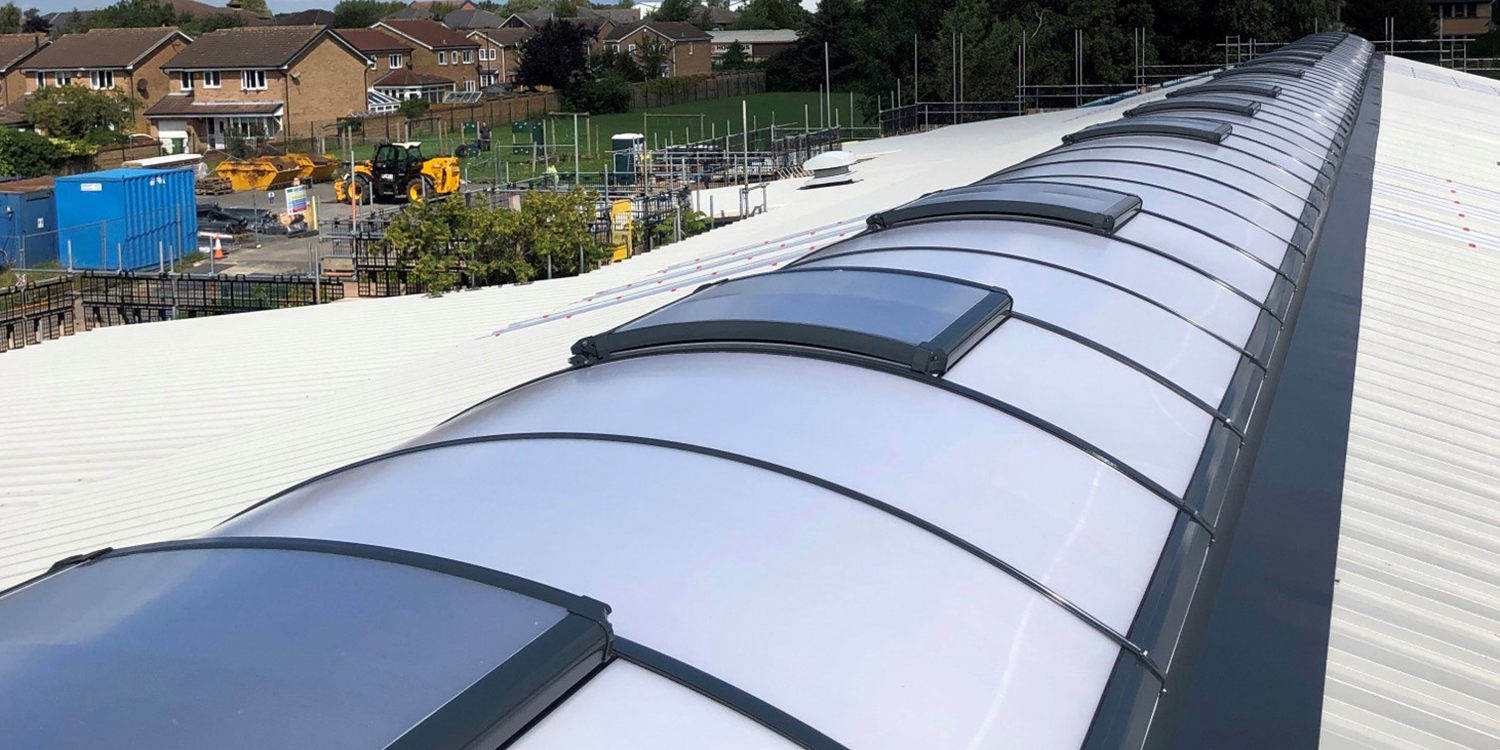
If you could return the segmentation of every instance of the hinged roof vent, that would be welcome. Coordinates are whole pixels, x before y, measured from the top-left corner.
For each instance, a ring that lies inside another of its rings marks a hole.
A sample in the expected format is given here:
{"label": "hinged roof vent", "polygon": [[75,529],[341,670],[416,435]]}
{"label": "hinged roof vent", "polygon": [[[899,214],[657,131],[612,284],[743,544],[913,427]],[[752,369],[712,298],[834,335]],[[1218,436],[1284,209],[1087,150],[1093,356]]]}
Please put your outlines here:
{"label": "hinged roof vent", "polygon": [[572,364],[589,365],[625,352],[687,346],[754,346],[806,351],[819,350],[875,360],[924,374],[941,375],[983,337],[1009,317],[1013,300],[1004,290],[957,279],[895,270],[811,267],[740,278],[705,286],[686,298],[602,334],[583,338],[572,346]]}
{"label": "hinged roof vent", "polygon": [[1097,139],[1128,136],[1150,136],[1180,138],[1218,144],[1233,131],[1230,124],[1211,120],[1172,116],[1142,117],[1117,120],[1089,127],[1062,137],[1063,142],[1068,145]]}
{"label": "hinged roof vent", "polygon": [[1219,80],[1241,76],[1272,76],[1294,78],[1304,78],[1307,68],[1288,64],[1265,64],[1251,67],[1241,67],[1215,73],[1213,77]]}
{"label": "hinged roof vent", "polygon": [[1166,94],[1166,98],[1176,98],[1198,94],[1235,94],[1259,96],[1270,98],[1277,98],[1281,92],[1281,87],[1274,84],[1245,80],[1215,80],[1201,84],[1171,91]]}
{"label": "hinged roof vent", "polygon": [[1059,185],[1041,185],[1023,182],[997,182],[978,184],[929,194],[904,205],[870,216],[867,222],[871,229],[877,230],[919,220],[979,216],[1041,221],[1064,224],[1099,233],[1112,233],[1129,221],[1141,208],[1141,199],[1133,194],[1085,186]]}
{"label": "hinged roof vent", "polygon": [[1165,113],[1177,113],[1191,111],[1209,111],[1248,117],[1254,116],[1260,110],[1260,102],[1231,96],[1212,94],[1203,94],[1155,101],[1140,105],[1123,113],[1127,118],[1150,114]]}
{"label": "hinged roof vent", "polygon": [[836,150],[817,155],[804,162],[804,168],[812,174],[812,178],[800,187],[804,188],[814,188],[855,182],[852,167],[857,161],[855,154],[841,150]]}
{"label": "hinged roof vent", "polygon": [[1236,67],[1245,68],[1281,64],[1306,67],[1314,66],[1320,58],[1312,58],[1304,57],[1295,50],[1290,53],[1282,54],[1273,53],[1254,58],[1237,64]]}

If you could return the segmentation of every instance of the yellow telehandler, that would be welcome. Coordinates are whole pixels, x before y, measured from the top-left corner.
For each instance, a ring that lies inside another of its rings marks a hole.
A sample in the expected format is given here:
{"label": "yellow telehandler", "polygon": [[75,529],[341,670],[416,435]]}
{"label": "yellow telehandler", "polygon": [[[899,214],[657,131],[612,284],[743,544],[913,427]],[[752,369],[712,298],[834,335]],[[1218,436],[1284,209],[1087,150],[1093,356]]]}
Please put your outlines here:
{"label": "yellow telehandler", "polygon": [[382,143],[377,146],[372,160],[356,162],[350,173],[335,181],[336,199],[341,202],[354,202],[365,205],[375,202],[391,202],[404,198],[409,201],[419,201],[431,196],[451,195],[459,190],[461,172],[457,157],[423,158],[419,142],[399,142],[395,143]]}

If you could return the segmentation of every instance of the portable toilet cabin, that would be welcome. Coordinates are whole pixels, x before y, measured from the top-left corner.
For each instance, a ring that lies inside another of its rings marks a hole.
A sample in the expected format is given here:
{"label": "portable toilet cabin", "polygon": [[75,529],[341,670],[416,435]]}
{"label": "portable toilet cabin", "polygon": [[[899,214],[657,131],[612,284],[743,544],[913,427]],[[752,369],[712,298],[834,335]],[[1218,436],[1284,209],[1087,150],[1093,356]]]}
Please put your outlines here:
{"label": "portable toilet cabin", "polygon": [[58,177],[55,189],[60,261],[64,268],[87,269],[134,270],[165,264],[198,250],[195,188],[193,169],[133,169],[129,168]]}
{"label": "portable toilet cabin", "polygon": [[58,263],[58,237],[55,225],[54,180],[50,177],[0,181],[0,266],[15,268],[36,268]]}
{"label": "portable toilet cabin", "polygon": [[611,136],[612,171],[611,180],[620,183],[629,183],[634,181],[638,158],[644,150],[645,135],[637,133],[622,133]]}

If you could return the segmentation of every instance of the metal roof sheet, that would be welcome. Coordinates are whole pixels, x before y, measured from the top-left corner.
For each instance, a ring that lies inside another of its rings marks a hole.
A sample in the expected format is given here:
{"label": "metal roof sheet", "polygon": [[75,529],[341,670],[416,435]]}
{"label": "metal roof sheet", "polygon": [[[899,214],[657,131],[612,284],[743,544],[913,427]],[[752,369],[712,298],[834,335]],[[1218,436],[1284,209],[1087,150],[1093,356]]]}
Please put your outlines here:
{"label": "metal roof sheet", "polygon": [[1334,604],[1327,669],[1322,740],[1324,750],[1493,748],[1500,745],[1500,395],[1500,314],[1493,302],[1500,279],[1500,193],[1493,188],[1496,168],[1490,125],[1500,108],[1494,84],[1484,78],[1391,58],[1385,76],[1385,100],[1376,162]]}

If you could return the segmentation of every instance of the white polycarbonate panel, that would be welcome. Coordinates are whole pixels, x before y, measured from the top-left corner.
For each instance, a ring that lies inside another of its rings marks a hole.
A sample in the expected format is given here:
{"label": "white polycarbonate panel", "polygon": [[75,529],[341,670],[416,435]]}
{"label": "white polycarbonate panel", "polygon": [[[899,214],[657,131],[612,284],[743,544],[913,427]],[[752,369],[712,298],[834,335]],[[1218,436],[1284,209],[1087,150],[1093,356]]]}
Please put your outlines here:
{"label": "white polycarbonate panel", "polygon": [[1136,361],[1188,390],[1209,404],[1220,404],[1234,368],[1239,364],[1240,353],[1189,322],[1151,304],[1115,288],[1072,273],[1024,261],[977,253],[910,250],[894,250],[846,256],[827,261],[838,265],[901,268],[975,280],[1004,288],[1013,296],[1013,310],[1075,332]]}
{"label": "white polycarbonate panel", "polygon": [[1300,194],[1294,194],[1280,185],[1267,174],[1243,171],[1219,159],[1169,151],[1109,147],[1092,144],[1088,150],[1079,150],[1052,152],[1037,158],[1037,163],[1078,160],[1117,160],[1173,168],[1192,174],[1200,174],[1227,184],[1236,186],[1254,193],[1292,216],[1299,216],[1305,207],[1305,187]]}
{"label": "white polycarbonate panel", "polygon": [[1258,300],[1264,300],[1276,275],[1272,269],[1236,249],[1184,226],[1147,214],[1142,214],[1133,219],[1115,233],[1116,237],[1134,241],[1180,259]]}
{"label": "white polycarbonate panel", "polygon": [[1243,151],[1260,158],[1262,164],[1268,163],[1276,165],[1299,178],[1308,185],[1315,184],[1321,177],[1320,162],[1314,162],[1310,155],[1288,148],[1283,144],[1278,144],[1274,147],[1266,144],[1274,141],[1263,134],[1247,131],[1244,137],[1237,132],[1225,141],[1226,145]]}
{"label": "white polycarbonate panel", "polygon": [[1049,175],[1093,175],[1103,178],[1118,178],[1160,185],[1197,195],[1210,202],[1227,207],[1263,225],[1269,224],[1258,217],[1273,215],[1295,223],[1300,216],[1282,211],[1259,195],[1234,186],[1212,181],[1196,175],[1146,165],[1104,161],[1065,161],[1050,163],[1037,163],[1006,172],[1004,178]]}
{"label": "white polycarbonate panel", "polygon": [[[921,518],[1011,564],[1122,632],[1128,629],[1174,517],[1175,509],[1131,480],[1062,441],[990,407],[924,383],[869,369],[798,357],[757,354],[694,353],[607,362],[554,376],[488,402],[422,436],[421,443],[495,434],[570,431],[650,437],[736,453],[807,473],[874,497]],[[941,491],[935,491],[933,477],[942,477]]]}
{"label": "white polycarbonate panel", "polygon": [[[1294,221],[1272,211],[1264,212],[1273,223],[1260,225],[1194,195],[1171,191],[1157,186],[1093,177],[1061,177],[1054,180],[1070,184],[1087,185],[1130,192],[1140,197],[1143,203],[1143,210],[1187,223],[1250,252],[1273,265],[1279,264],[1287,249],[1296,226]],[[1266,227],[1275,227],[1274,232]],[[1038,176],[1038,180],[1049,180]]]}
{"label": "white polycarbonate panel", "polygon": [[945,375],[946,379],[975,389],[1028,411],[1080,437],[1151,478],[1179,496],[1185,492],[1208,436],[1212,418],[1204,411],[1130,367],[1078,343],[1017,320],[1010,320],[992,333]]}
{"label": "white polycarbonate panel", "polygon": [[635,665],[617,660],[592,678],[510,746],[510,750],[797,750],[797,746],[748,718],[704,696]]}
{"label": "white polycarbonate panel", "polygon": [[825,256],[862,248],[953,247],[987,250],[1032,258],[1076,269],[1130,288],[1198,322],[1231,342],[1241,345],[1247,341],[1261,308],[1196,272],[1140,248],[1111,240],[1107,237],[1039,223],[990,220],[955,220],[893,228],[856,237],[821,251]]}
{"label": "white polycarbonate panel", "polygon": [[895,750],[914,748],[1076,748],[1082,740],[1119,650],[1114,643],[1079,619],[978,558],[898,518],[814,485],[735,462],[661,447],[579,440],[535,440],[461,445],[402,455],[323,479],[216,529],[216,534],[292,536],[351,541],[422,552],[507,572],[607,602],[615,632],[705,671],[803,720],[851,748]]}
{"label": "white polycarbonate panel", "polygon": [[[1201,222],[1202,226],[1228,241],[1256,251],[1258,256],[1268,260],[1281,257],[1298,227],[1296,220],[1253,198],[1208,181],[1193,178],[1172,181],[1170,190],[1146,181],[1155,175],[1147,174],[1141,179],[1125,179],[1108,176],[1093,176],[1082,173],[1096,171],[1089,165],[1077,165],[1083,167],[1076,172],[1055,167],[1016,170],[1012,179],[1032,179],[1095,186],[1127,192],[1142,197],[1143,209],[1193,223]],[[1250,236],[1261,232],[1274,238],[1261,241]],[[1246,228],[1238,228],[1239,223],[1248,224]]]}
{"label": "white polycarbonate panel", "polygon": [[1144,150],[1143,156],[1149,161],[1152,153],[1164,150],[1206,158],[1239,167],[1261,179],[1269,181],[1294,195],[1305,196],[1309,190],[1312,177],[1307,175],[1305,166],[1295,172],[1287,166],[1295,166],[1295,161],[1278,153],[1278,159],[1270,162],[1251,154],[1229,147],[1235,142],[1232,136],[1221,145],[1183,138],[1141,136],[1114,138],[1080,144],[1074,150],[1091,145],[1102,144],[1134,150]]}
{"label": "white polycarbonate panel", "polygon": [[1262,133],[1280,138],[1289,144],[1305,150],[1315,157],[1322,158],[1327,155],[1332,143],[1332,139],[1320,133],[1302,128],[1291,128],[1277,120],[1266,120],[1220,112],[1195,111],[1182,114],[1195,118],[1207,119],[1227,123],[1238,131],[1243,128],[1247,132]]}

